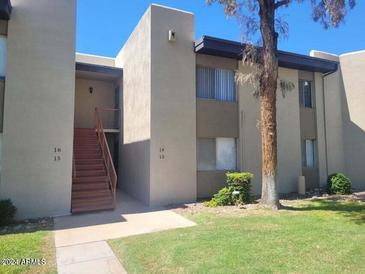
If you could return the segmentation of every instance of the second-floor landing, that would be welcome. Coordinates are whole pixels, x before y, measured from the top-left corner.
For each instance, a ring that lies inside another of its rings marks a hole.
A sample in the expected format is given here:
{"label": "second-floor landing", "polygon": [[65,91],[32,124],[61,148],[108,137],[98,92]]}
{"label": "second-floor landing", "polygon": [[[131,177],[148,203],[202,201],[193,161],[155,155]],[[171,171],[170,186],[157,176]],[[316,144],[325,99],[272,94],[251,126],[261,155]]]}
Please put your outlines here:
{"label": "second-floor landing", "polygon": [[120,87],[122,87],[122,83],[123,69],[115,67],[115,60],[112,58],[77,53],[76,57],[75,98],[75,127],[80,128],[93,128],[95,125],[95,109],[98,109],[105,133],[117,134],[120,133],[121,123],[120,111],[121,101]]}

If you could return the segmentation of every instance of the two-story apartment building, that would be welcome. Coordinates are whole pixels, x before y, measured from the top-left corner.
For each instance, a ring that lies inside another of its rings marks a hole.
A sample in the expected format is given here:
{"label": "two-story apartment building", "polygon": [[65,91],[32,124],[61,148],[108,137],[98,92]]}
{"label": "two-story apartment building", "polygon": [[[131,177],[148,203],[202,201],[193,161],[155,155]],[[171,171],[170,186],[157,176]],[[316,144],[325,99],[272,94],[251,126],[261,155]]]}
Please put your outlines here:
{"label": "two-story apartment building", "polygon": [[[235,73],[248,73],[248,68],[240,63],[244,44],[205,36],[195,42],[194,17],[191,13],[157,5],[150,6],[116,57],[112,58],[75,53],[75,0],[8,0],[0,2],[0,80],[1,170],[0,199],[10,198],[18,208],[18,217],[51,216],[113,208],[118,187],[150,206],[196,201],[199,198],[209,197],[225,184],[225,172],[235,170],[249,171],[255,174],[253,185],[255,193],[260,194],[261,168],[261,154],[259,125],[259,101],[252,94],[253,88],[248,84],[235,82]],[[365,136],[364,93],[365,51],[338,56],[314,51],[308,56],[285,52],[279,52],[280,79],[294,83],[294,89],[284,95],[278,91],[278,154],[279,188],[281,193],[296,192],[299,177],[304,175],[307,189],[325,185],[328,174],[335,172],[345,172],[353,180],[353,187],[365,189],[363,159],[365,155]]]}

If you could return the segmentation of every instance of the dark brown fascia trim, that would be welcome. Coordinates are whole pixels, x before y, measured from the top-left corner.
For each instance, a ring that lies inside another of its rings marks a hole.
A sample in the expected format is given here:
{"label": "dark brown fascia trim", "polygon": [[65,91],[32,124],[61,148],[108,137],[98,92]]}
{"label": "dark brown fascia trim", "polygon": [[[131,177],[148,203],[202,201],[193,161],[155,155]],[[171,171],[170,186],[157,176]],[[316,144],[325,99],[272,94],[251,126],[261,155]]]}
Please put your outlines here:
{"label": "dark brown fascia trim", "polygon": [[90,72],[107,74],[113,76],[117,78],[121,77],[123,74],[123,69],[121,68],[110,67],[106,66],[91,64],[76,62],[76,71]]}
{"label": "dark brown fascia trim", "polygon": [[9,20],[11,15],[12,7],[10,0],[0,0],[0,19],[3,20]]}
{"label": "dark brown fascia trim", "polygon": [[[279,51],[278,55],[280,67],[309,71],[317,72],[326,73],[337,71],[338,66],[338,62],[323,59],[299,54],[288,52],[283,51]],[[200,54],[204,54],[217,56],[235,59],[239,60],[242,58],[242,54],[245,44],[234,41],[227,40],[208,36],[204,36],[195,43],[195,52]]]}

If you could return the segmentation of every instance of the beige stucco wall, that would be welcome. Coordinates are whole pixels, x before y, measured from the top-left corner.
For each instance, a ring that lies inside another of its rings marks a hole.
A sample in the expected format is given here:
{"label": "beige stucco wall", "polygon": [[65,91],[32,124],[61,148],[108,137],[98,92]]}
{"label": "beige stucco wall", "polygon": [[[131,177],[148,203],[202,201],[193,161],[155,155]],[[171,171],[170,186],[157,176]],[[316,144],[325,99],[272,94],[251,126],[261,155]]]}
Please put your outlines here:
{"label": "beige stucco wall", "polygon": [[316,111],[315,109],[307,108],[300,107],[300,116],[301,134],[301,138],[304,139],[316,139],[317,135],[316,116]]}
{"label": "beige stucco wall", "polygon": [[8,21],[4,20],[0,20],[0,35],[7,35],[8,25]]}
{"label": "beige stucco wall", "polygon": [[[300,127],[299,101],[298,82],[298,71],[289,69],[279,68],[279,78],[289,81],[295,85],[294,89],[283,96],[280,90],[277,94],[277,110],[278,144],[278,172],[279,192],[284,193],[297,191],[297,182],[298,178],[302,173],[301,160]],[[245,83],[239,86],[239,109],[240,145],[241,159],[240,170],[252,172],[255,176],[253,183],[253,191],[258,195],[261,190],[261,140],[259,126],[260,115],[259,108],[259,101],[252,93],[253,89],[249,84]],[[247,74],[247,68],[240,65],[240,71]]]}
{"label": "beige stucco wall", "polygon": [[[3,131],[3,118],[4,102],[5,85],[5,81],[0,79],[0,133],[4,132]],[[0,160],[1,162],[1,157]]]}
{"label": "beige stucco wall", "polygon": [[347,173],[352,180],[353,186],[360,189],[365,189],[365,171],[363,163],[364,163],[365,149],[365,114],[364,110],[365,100],[365,94],[364,90],[365,84],[365,79],[364,75],[365,71],[365,51],[360,51],[340,56],[341,68],[344,92],[343,107],[342,111],[343,116],[344,144],[346,169]]}
{"label": "beige stucco wall", "polygon": [[200,198],[207,198],[211,197],[226,185],[226,178],[225,171],[221,171],[217,170],[215,171],[198,171],[197,174],[197,197]]}
{"label": "beige stucco wall", "polygon": [[[325,167],[322,165],[326,163],[322,160],[325,155],[322,154],[325,147],[325,142],[321,142],[324,140],[323,135],[318,136],[317,132],[322,133],[323,131],[323,122],[318,124],[317,118],[321,119],[318,122],[320,122],[323,114],[323,101],[322,96],[323,92],[322,87],[322,75],[320,74],[308,71],[298,71],[299,80],[304,80],[311,81],[312,97],[312,108],[306,108],[300,105],[300,120],[301,142],[306,139],[312,139],[316,140],[316,148],[315,167],[311,168],[303,167],[302,169],[303,173],[301,174],[305,177],[306,189],[312,189],[320,187],[320,180],[319,171],[323,171],[326,172]],[[300,152],[302,155],[306,153],[305,151]]]}
{"label": "beige stucco wall", "polygon": [[[156,5],[151,5],[142,18],[116,59],[116,67],[123,67],[123,145],[120,151],[121,168],[120,173],[122,186],[131,194],[150,205],[158,205],[191,201],[196,200],[196,129],[195,80],[195,55],[192,49],[194,38],[194,22],[192,14]],[[168,33],[170,29],[176,32],[177,40],[173,43],[168,42]]]}
{"label": "beige stucco wall", "polygon": [[[95,128],[95,108],[114,108],[115,92],[115,83],[108,81],[100,81],[92,80],[88,79],[76,78],[75,99],[75,127],[80,128]],[[110,128],[114,128],[114,113],[101,111],[100,113],[102,120],[104,129]],[[93,92],[91,94],[89,91],[90,86],[93,88]]]}
{"label": "beige stucco wall", "polygon": [[[238,138],[239,134],[238,121],[238,102],[228,102],[198,98],[196,107],[197,111],[197,115],[196,119],[197,123],[197,138],[203,138],[230,137]],[[212,196],[214,194],[225,185],[225,171],[197,171],[197,194],[198,198],[204,198]],[[234,59],[220,57],[208,55],[196,54],[196,65],[206,67],[226,69],[236,71],[238,67],[238,62]],[[238,155],[237,160],[238,166],[240,160],[238,148]],[[239,147],[239,141],[237,138],[237,147]]]}
{"label": "beige stucco wall", "polygon": [[[327,173],[330,174],[337,172],[346,172],[344,154],[343,119],[342,115],[344,93],[342,87],[341,70],[339,70],[323,77],[323,91],[322,96],[318,93],[315,95],[323,97],[324,105],[322,103],[323,117],[322,125],[318,118],[318,129],[322,128],[326,146],[325,146],[327,158]],[[335,61],[339,61],[339,57],[334,55],[316,51],[312,51],[311,56]],[[323,167],[320,171],[321,175],[321,184],[323,184],[323,176],[327,176],[327,174],[323,175]],[[320,144],[318,144],[319,149],[321,149]],[[322,157],[319,151],[319,157]],[[319,84],[319,81],[315,82]]]}
{"label": "beige stucco wall", "polygon": [[324,77],[324,84],[325,118],[325,135],[327,142],[327,156],[328,174],[338,172],[342,172],[348,175],[351,179],[355,188],[360,189],[365,189],[364,176],[365,178],[365,171],[362,164],[365,153],[365,120],[364,112],[365,96],[363,87],[365,86],[365,79],[363,75],[365,70],[365,51],[355,52],[338,56],[322,52],[312,51],[310,55],[318,57],[341,62],[338,71]]}
{"label": "beige stucco wall", "polygon": [[196,65],[206,67],[216,68],[232,70],[236,71],[238,68],[238,64],[237,60],[229,58],[226,58],[208,55],[198,54],[196,54]]}
{"label": "beige stucco wall", "polygon": [[[195,55],[192,49],[195,37],[194,28],[194,16],[190,13],[152,4],[151,9],[151,48],[152,54],[151,89],[151,153],[150,157],[151,167],[150,204],[155,205],[196,201],[196,120]],[[176,42],[168,42],[168,30],[174,30],[176,34]]]}
{"label": "beige stucco wall", "polygon": [[123,68],[123,78],[122,93],[123,109],[122,113],[123,127],[123,133],[120,137],[120,142],[119,175],[119,182],[122,188],[135,197],[148,204],[150,199],[150,150],[151,128],[151,9],[148,9],[134,30],[126,43],[116,58],[116,66]]}
{"label": "beige stucco wall", "polygon": [[314,75],[315,90],[316,112],[316,131],[317,137],[316,135],[317,143],[317,168],[318,170],[314,172],[318,177],[317,186],[325,187],[327,183],[328,172],[327,163],[326,133],[325,122],[325,108],[326,110],[324,99],[325,101],[324,92],[324,84],[323,77],[322,73],[315,72]]}
{"label": "beige stucco wall", "polygon": [[197,137],[202,138],[229,137],[233,137],[237,138],[239,136],[238,127],[238,102],[228,102],[213,100],[201,99],[197,99],[196,109],[197,113],[196,122],[197,120]]}
{"label": "beige stucco wall", "polygon": [[[43,216],[70,214],[71,192],[74,106],[75,70],[75,0],[12,0],[13,10],[8,30],[8,61],[5,94],[3,147],[2,169],[0,191],[0,198],[11,198],[18,210],[17,218],[27,218]],[[61,148],[61,161],[54,161],[54,148]]]}

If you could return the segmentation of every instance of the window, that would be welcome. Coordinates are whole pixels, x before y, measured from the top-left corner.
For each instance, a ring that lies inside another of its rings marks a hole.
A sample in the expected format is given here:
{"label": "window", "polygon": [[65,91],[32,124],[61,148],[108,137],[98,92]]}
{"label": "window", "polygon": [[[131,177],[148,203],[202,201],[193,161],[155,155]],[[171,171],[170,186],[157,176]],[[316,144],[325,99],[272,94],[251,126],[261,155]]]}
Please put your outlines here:
{"label": "window", "polygon": [[219,170],[235,170],[236,168],[236,140],[233,138],[217,138],[216,141],[216,169]]}
{"label": "window", "polygon": [[302,156],[303,167],[312,168],[314,168],[316,165],[316,142],[315,140],[307,139],[305,140],[303,140]]}
{"label": "window", "polygon": [[7,55],[7,43],[6,36],[0,35],[0,77],[5,77],[6,73],[6,69]]}
{"label": "window", "polygon": [[198,170],[202,171],[213,170],[236,170],[237,166],[237,157],[236,138],[199,138],[197,142],[198,164]]}
{"label": "window", "polygon": [[197,142],[198,166],[197,165],[198,170],[214,170],[216,169],[216,165],[215,144],[215,139],[211,138],[213,139],[203,138],[205,139],[199,138]]}
{"label": "window", "polygon": [[196,86],[197,84],[197,97],[200,98],[213,99],[223,101],[236,101],[236,94],[235,79],[234,71],[230,70],[213,68],[202,67],[198,66],[197,69]]}
{"label": "window", "polygon": [[299,91],[300,101],[300,105],[305,108],[313,108],[312,83],[311,81],[301,80],[299,80]]}

